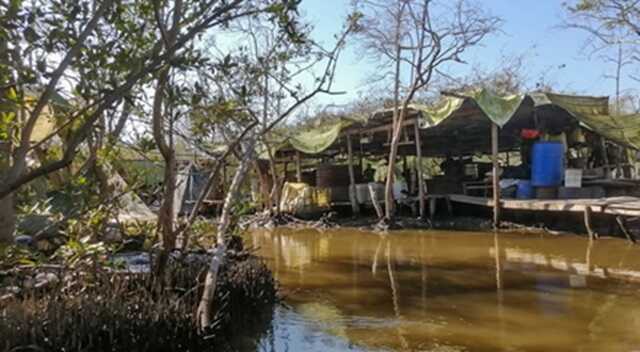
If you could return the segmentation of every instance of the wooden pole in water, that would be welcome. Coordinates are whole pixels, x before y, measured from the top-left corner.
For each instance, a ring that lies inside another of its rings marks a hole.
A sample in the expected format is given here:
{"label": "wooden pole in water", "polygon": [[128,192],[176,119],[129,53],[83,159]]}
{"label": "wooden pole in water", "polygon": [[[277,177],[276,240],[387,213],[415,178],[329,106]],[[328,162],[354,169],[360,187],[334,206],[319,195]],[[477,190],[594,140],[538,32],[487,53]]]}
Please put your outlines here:
{"label": "wooden pole in water", "polygon": [[352,211],[354,216],[359,214],[360,212],[359,204],[358,204],[356,192],[357,192],[355,174],[353,164],[353,152],[351,135],[347,133],[347,140],[348,162],[348,166],[350,181],[349,196],[352,207]]}
{"label": "wooden pole in water", "polygon": [[415,121],[414,126],[415,139],[416,151],[416,162],[415,160],[417,178],[418,188],[419,210],[419,217],[424,220],[425,214],[425,199],[424,180],[422,166],[422,148],[420,132],[419,126],[417,121]]}
{"label": "wooden pole in water", "polygon": [[497,124],[493,123],[492,122],[491,135],[492,162],[493,164],[492,179],[494,212],[493,217],[494,223],[494,227],[499,227],[500,217],[500,198],[499,175],[499,168],[498,157],[499,147],[498,143],[499,139],[499,128]]}
{"label": "wooden pole in water", "polygon": [[302,181],[302,177],[301,158],[301,153],[298,151],[296,151],[296,179],[298,183],[301,183]]}

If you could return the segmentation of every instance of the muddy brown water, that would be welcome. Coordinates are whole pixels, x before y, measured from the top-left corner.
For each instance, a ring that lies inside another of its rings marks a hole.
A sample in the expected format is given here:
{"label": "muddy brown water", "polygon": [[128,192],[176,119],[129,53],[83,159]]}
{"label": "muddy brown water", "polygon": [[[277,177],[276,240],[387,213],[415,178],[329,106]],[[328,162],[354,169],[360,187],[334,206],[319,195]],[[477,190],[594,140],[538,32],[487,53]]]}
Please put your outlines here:
{"label": "muddy brown water", "polygon": [[585,237],[431,231],[400,231],[385,235],[353,229],[327,230],[288,230],[254,231],[246,235],[247,244],[259,248],[258,252],[273,270],[285,296],[284,304],[277,309],[270,332],[249,349],[260,351],[385,351],[391,350],[464,351],[640,351],[640,248],[617,239],[604,239],[590,243]]}

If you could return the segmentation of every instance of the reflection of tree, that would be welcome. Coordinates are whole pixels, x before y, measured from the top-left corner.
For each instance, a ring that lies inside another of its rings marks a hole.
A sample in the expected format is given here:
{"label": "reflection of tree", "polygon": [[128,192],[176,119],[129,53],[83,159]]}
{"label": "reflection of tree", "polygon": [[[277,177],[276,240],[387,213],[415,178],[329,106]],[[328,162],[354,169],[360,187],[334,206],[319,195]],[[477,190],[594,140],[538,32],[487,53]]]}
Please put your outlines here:
{"label": "reflection of tree", "polygon": [[588,241],[588,243],[586,253],[586,257],[585,259],[587,267],[587,273],[591,273],[592,271],[592,251],[594,243],[594,241],[592,237],[590,237]]}
{"label": "reflection of tree", "polygon": [[401,345],[404,349],[408,349],[409,347],[408,343],[405,337],[404,338],[405,332],[402,326],[402,319],[400,314],[399,299],[398,287],[395,278],[393,266],[391,260],[391,242],[388,238],[386,239],[387,245],[386,250],[387,266],[392,293],[392,298],[395,316],[397,321],[397,332]]}
{"label": "reflection of tree", "polygon": [[380,236],[376,250],[374,254],[374,255],[372,263],[372,274],[375,278],[377,271],[378,259],[380,251],[381,251],[384,240],[385,242],[383,235],[380,235]]}

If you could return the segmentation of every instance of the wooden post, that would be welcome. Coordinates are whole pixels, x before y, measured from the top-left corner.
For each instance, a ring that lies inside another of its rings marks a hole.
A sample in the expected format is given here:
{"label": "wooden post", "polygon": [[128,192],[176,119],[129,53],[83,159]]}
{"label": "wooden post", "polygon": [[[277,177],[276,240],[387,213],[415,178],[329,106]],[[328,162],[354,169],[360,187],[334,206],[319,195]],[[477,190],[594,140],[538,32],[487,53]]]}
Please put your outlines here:
{"label": "wooden post", "polygon": [[500,198],[499,175],[499,169],[500,169],[498,161],[499,144],[499,127],[493,122],[491,130],[491,138],[492,160],[493,165],[492,178],[493,193],[494,217],[493,216],[494,223],[494,227],[499,227],[500,217]]}
{"label": "wooden post", "polygon": [[298,151],[296,151],[296,179],[298,183],[301,183],[302,181],[302,177],[301,158],[301,153]]}
{"label": "wooden post", "polygon": [[352,207],[353,215],[358,215],[360,212],[360,210],[357,198],[357,191],[355,175],[353,164],[353,152],[351,135],[347,134],[348,167],[350,180],[349,196]]}
{"label": "wooden post", "polygon": [[604,171],[606,180],[607,179],[611,179],[611,172],[609,168],[609,160],[607,151],[606,142],[605,138],[601,136],[600,139],[601,146],[601,150],[604,166]]}
{"label": "wooden post", "polygon": [[418,188],[419,210],[419,215],[422,220],[425,216],[425,199],[424,180],[422,166],[422,146],[421,141],[420,130],[417,121],[414,124],[415,141],[416,149],[416,169]]}

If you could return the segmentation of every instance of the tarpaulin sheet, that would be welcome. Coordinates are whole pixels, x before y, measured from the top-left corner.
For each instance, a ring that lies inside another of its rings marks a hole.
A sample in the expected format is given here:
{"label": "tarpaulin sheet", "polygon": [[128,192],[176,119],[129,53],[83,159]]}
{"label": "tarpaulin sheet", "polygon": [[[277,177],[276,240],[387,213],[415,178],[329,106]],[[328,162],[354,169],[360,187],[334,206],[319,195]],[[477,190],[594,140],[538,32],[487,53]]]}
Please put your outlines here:
{"label": "tarpaulin sheet", "polygon": [[331,146],[338,138],[342,129],[350,125],[353,122],[342,119],[331,124],[328,124],[312,129],[300,132],[289,138],[289,142],[294,149],[307,154],[315,154],[323,152]]}
{"label": "tarpaulin sheet", "polygon": [[330,207],[331,192],[329,189],[309,186],[308,184],[302,183],[294,183],[286,182],[283,187],[280,205],[281,205],[281,210],[288,213],[296,214],[313,212],[325,210]]}
{"label": "tarpaulin sheet", "polygon": [[548,104],[556,105],[564,109],[577,119],[584,127],[611,140],[637,149],[640,148],[640,114],[614,116],[609,113],[609,101],[607,97],[594,97],[565,95],[548,93],[531,94],[537,107]]}
{"label": "tarpaulin sheet", "polygon": [[475,102],[489,120],[502,127],[512,118],[520,107],[526,95],[518,95],[500,96],[490,92],[489,90],[483,89],[458,94],[458,96],[446,96],[437,104],[433,107],[425,106],[413,106],[422,112],[422,120],[419,126],[424,129],[434,127],[455,114],[462,106],[465,100],[469,99]]}
{"label": "tarpaulin sheet", "polygon": [[502,127],[514,117],[521,106],[525,98],[530,97],[536,107],[547,105],[555,105],[565,110],[580,122],[582,126],[608,139],[637,149],[640,148],[640,114],[618,116],[610,115],[608,106],[609,102],[608,97],[596,97],[567,95],[539,92],[518,95],[500,96],[485,89],[457,94],[457,96],[444,96],[439,103],[433,107],[425,106],[413,106],[422,112],[420,127],[424,129],[436,126],[457,113],[467,99],[472,100],[482,111],[489,120]]}

